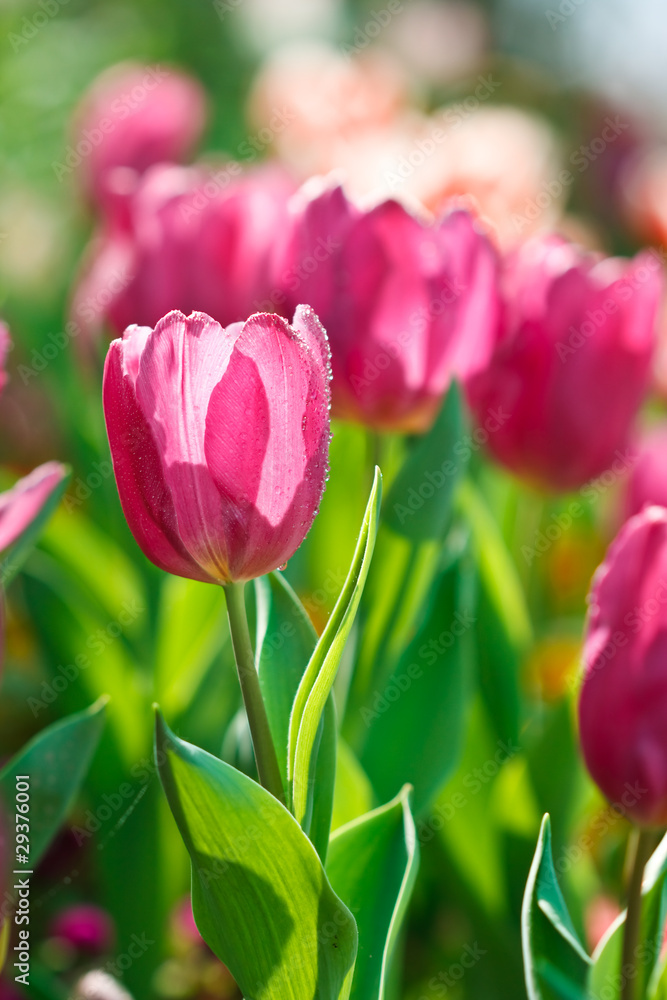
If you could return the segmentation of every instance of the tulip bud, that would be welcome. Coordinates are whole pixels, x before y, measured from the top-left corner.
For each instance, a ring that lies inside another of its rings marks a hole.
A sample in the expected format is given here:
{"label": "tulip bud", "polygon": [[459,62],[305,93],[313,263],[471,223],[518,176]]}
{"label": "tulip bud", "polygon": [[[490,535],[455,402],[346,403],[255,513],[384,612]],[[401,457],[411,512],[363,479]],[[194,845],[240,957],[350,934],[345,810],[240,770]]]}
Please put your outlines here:
{"label": "tulip bud", "polygon": [[204,91],[198,82],[185,74],[163,66],[146,66],[130,63],[112,67],[95,80],[76,113],[71,144],[62,164],[54,164],[54,170],[66,172],[76,169],[81,171],[88,192],[97,204],[105,209],[110,190],[111,177],[115,168],[128,167],[140,174],[154,164],[166,161],[183,162],[199,140],[205,127],[207,110]]}
{"label": "tulip bud", "polygon": [[631,427],[649,384],[651,362],[656,340],[655,325],[662,284],[660,261],[648,251],[631,261],[600,259],[554,237],[531,240],[508,258],[503,274],[504,310],[490,366],[469,383],[469,400],[480,422],[496,407],[508,415],[499,430],[487,442],[492,454],[512,471],[552,490],[575,489],[610,468],[627,442]]}
{"label": "tulip bud", "polygon": [[667,425],[661,424],[649,431],[638,441],[625,491],[625,517],[629,518],[640,511],[646,506],[655,505],[667,507]]}
{"label": "tulip bud", "polygon": [[593,580],[584,651],[584,674],[579,701],[580,740],[586,764],[596,783],[615,808],[642,826],[667,826],[667,509],[650,506],[624,524]]}
{"label": "tulip bud", "polygon": [[132,326],[110,346],[105,368],[103,394],[105,415],[115,474],[125,516],[140,548],[157,566],[177,575],[210,582],[244,581],[272,571],[287,561],[303,541],[317,512],[326,479],[329,437],[329,390],[328,347],[325,332],[311,308],[299,306],[291,326],[276,315],[258,314],[224,329],[206,314],[170,312],[153,329]]}
{"label": "tulip bud", "polygon": [[494,251],[466,212],[456,210],[431,227],[423,224],[398,203],[390,200],[365,213],[353,205],[338,186],[306,186],[294,200],[292,221],[276,267],[276,281],[283,291],[288,315],[297,302],[309,302],[320,317],[328,333],[332,353],[334,414],[384,430],[425,431],[453,377],[465,380],[485,366],[490,355],[497,317],[496,260]]}
{"label": "tulip bud", "polygon": [[280,168],[264,166],[242,174],[238,163],[221,164],[218,169],[186,168],[163,164],[150,169],[133,191],[117,199],[113,213],[100,236],[92,244],[76,288],[71,309],[72,320],[87,337],[95,337],[107,323],[120,336],[129,324],[153,326],[171,310],[206,312],[223,326],[242,320],[254,312],[278,311],[268,279],[269,255],[278,233],[284,228],[288,201],[295,185]]}
{"label": "tulip bud", "polygon": [[37,517],[67,473],[66,468],[58,462],[52,461],[43,464],[21,479],[10,489],[0,494],[0,552],[12,545]]}

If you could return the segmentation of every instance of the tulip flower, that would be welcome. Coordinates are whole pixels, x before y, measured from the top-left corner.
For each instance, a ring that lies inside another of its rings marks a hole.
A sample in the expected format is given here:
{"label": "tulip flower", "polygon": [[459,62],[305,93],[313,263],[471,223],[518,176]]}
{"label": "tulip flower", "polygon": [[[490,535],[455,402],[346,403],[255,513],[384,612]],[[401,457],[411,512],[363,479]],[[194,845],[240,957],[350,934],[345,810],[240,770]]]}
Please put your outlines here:
{"label": "tulip flower", "polygon": [[154,164],[162,162],[184,162],[201,137],[206,123],[207,109],[204,91],[197,81],[183,73],[161,66],[146,66],[130,63],[112,67],[95,80],[75,115],[72,143],[63,164],[55,164],[54,168],[60,167],[63,176],[77,166],[82,170],[85,185],[90,196],[102,208],[106,208],[113,171],[119,168],[129,168],[141,174]]}
{"label": "tulip flower", "polygon": [[648,827],[667,826],[667,508],[648,507],[625,523],[593,580],[584,651],[584,673],[579,702],[580,741],[588,770],[607,798],[637,824]]}
{"label": "tulip flower", "polygon": [[114,209],[91,247],[71,305],[72,319],[90,340],[107,323],[119,336],[131,324],[153,327],[169,311],[177,309],[187,314],[193,311],[205,312],[224,326],[260,311],[267,292],[269,253],[278,233],[285,227],[287,201],[295,189],[292,181],[280,169],[265,166],[241,175],[233,163],[216,171],[161,165],[150,169],[135,189],[117,196]]}
{"label": "tulip flower", "polygon": [[10,489],[0,494],[0,553],[12,545],[29,527],[49,501],[68,473],[66,467],[54,460],[43,464],[21,479]]}
{"label": "tulip flower", "polygon": [[504,308],[490,365],[467,384],[470,403],[482,424],[489,412],[501,410],[504,418],[498,430],[489,436],[488,446],[494,457],[517,474],[551,490],[575,489],[623,459],[633,422],[647,390],[656,338],[655,326],[662,285],[661,273],[657,258],[647,251],[631,261],[600,259],[554,237],[531,240],[508,258],[503,275]]}
{"label": "tulip flower", "polygon": [[110,950],[114,942],[115,932],[113,922],[108,913],[97,906],[88,904],[77,904],[60,911],[52,922],[49,935],[65,940],[71,947],[84,952],[101,953]]}
{"label": "tulip flower", "polygon": [[641,511],[645,506],[656,505],[667,507],[667,425],[661,424],[651,430],[640,439],[637,445],[625,491],[625,517],[627,518]]}
{"label": "tulip flower", "polygon": [[306,301],[316,310],[328,332],[332,353],[334,414],[381,430],[424,431],[429,425],[453,377],[466,380],[485,366],[490,355],[497,318],[496,255],[467,212],[454,211],[432,227],[422,224],[395,201],[387,201],[363,213],[348,200],[339,185],[305,190],[294,201],[292,222],[281,251],[277,255],[275,282],[281,293],[273,301],[288,313],[297,301]]}
{"label": "tulip flower", "polygon": [[325,332],[311,309],[298,307],[292,326],[276,315],[258,314],[224,329],[206,314],[171,312],[152,328],[133,326],[110,345],[104,376],[104,408],[115,473],[124,513],[137,542],[149,559],[170,573],[198,580],[222,583],[247,580],[276,569],[291,557],[309,530],[320,501],[326,477],[329,434],[328,351]]}

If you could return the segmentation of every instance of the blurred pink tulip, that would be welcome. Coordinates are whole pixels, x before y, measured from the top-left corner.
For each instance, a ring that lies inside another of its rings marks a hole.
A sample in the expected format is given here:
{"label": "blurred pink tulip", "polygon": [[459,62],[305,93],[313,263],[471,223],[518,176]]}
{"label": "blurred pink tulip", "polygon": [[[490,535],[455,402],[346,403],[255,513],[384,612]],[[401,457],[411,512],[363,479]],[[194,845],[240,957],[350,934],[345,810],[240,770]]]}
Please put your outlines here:
{"label": "blurred pink tulip", "polygon": [[327,472],[329,433],[329,377],[327,336],[311,308],[299,306],[291,326],[277,315],[259,314],[225,329],[205,314],[171,312],[152,328],[132,326],[110,346],[105,369],[103,399],[114,469],[124,513],[141,549],[158,566],[177,575],[209,582],[243,581],[266,573],[287,562],[305,538],[319,506]]}
{"label": "blurred pink tulip", "polygon": [[0,494],[0,552],[6,549],[17,540],[35,519],[67,474],[67,469],[60,463],[52,461],[43,464],[21,479],[10,489]]}
{"label": "blurred pink tulip", "polygon": [[509,257],[503,273],[504,311],[491,364],[469,383],[469,400],[481,423],[490,410],[501,409],[505,417],[499,429],[489,436],[488,447],[496,458],[514,472],[548,489],[571,490],[609,469],[627,443],[632,424],[649,385],[657,314],[662,286],[660,265],[654,256],[646,252],[631,260],[601,259],[555,237],[531,240]]}
{"label": "blurred pink tulip", "polygon": [[626,519],[640,512],[644,507],[654,505],[667,507],[667,424],[663,423],[654,427],[640,438],[636,443],[630,474],[625,485],[624,496],[624,514]]}
{"label": "blurred pink tulip", "polygon": [[308,187],[293,201],[294,215],[276,268],[273,306],[290,313],[296,303],[305,300],[316,310],[327,330],[332,352],[334,414],[382,429],[418,431],[426,430],[453,376],[465,380],[485,366],[490,355],[497,319],[496,254],[465,211],[453,212],[434,225],[426,226],[394,201],[387,201],[366,213],[356,208],[337,185],[321,188],[308,197]]}
{"label": "blurred pink tulip", "polygon": [[667,509],[649,506],[626,523],[611,546],[604,561],[594,577],[584,652],[584,674],[579,701],[579,722],[581,746],[589,772],[609,801],[636,823],[646,826],[667,826]]}
{"label": "blurred pink tulip", "polygon": [[5,369],[5,365],[11,345],[9,330],[6,325],[0,320],[0,391],[4,388],[8,379],[7,373]]}
{"label": "blurred pink tulip", "polygon": [[61,910],[52,922],[50,929],[51,936],[63,939],[71,946],[78,950],[93,953],[102,953],[111,950],[115,937],[114,923],[108,913],[97,906],[88,904],[77,904]]}
{"label": "blurred pink tulip", "polygon": [[236,163],[221,166],[218,171],[161,165],[150,169],[135,190],[117,197],[115,211],[90,252],[72,302],[71,317],[88,339],[107,322],[119,336],[129,324],[153,326],[170,310],[207,312],[223,326],[241,320],[262,307],[258,304],[267,292],[269,252],[286,219],[288,201],[295,185],[281,169],[267,166],[243,173]]}
{"label": "blurred pink tulip", "polygon": [[207,116],[206,98],[203,89],[197,81],[183,73],[163,66],[143,66],[132,62],[112,67],[95,80],[75,114],[72,142],[61,166],[63,176],[74,168],[81,170],[88,193],[99,206],[106,208],[112,174],[115,169],[127,167],[141,174],[154,164],[166,161],[178,163],[185,161],[202,136]]}

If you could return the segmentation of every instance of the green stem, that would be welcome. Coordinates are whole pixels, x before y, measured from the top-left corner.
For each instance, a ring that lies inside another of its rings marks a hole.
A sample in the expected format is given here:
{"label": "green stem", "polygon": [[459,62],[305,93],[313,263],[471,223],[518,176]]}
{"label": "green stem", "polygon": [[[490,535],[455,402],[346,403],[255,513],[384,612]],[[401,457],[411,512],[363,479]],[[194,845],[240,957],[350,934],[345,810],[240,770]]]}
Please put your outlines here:
{"label": "green stem", "polygon": [[244,598],[244,582],[224,584],[230,631],[240,685],[249,725],[260,783],[280,801],[285,801],[283,784],[259,682],[249,631]]}
{"label": "green stem", "polygon": [[628,890],[627,914],[624,929],[621,972],[621,991],[620,1000],[635,1000],[637,983],[637,978],[635,966],[640,935],[642,900],[642,886],[645,865],[651,855],[655,839],[653,831],[642,829],[634,830],[633,843],[630,848],[632,855],[631,875]]}

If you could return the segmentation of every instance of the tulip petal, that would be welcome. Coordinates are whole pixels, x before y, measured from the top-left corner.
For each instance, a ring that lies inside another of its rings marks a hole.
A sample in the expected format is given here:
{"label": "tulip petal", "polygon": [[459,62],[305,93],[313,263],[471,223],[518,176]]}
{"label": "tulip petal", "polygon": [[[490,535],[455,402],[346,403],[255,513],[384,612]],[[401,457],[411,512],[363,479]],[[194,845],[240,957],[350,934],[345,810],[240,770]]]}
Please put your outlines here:
{"label": "tulip petal", "polygon": [[[249,318],[238,338],[225,373],[212,393],[207,416],[205,448],[208,466],[223,503],[229,552],[233,553],[229,567],[235,579],[248,578],[265,573],[286,561],[300,544],[320,502],[326,470],[329,395],[327,370],[282,318],[264,313]],[[320,353],[323,349],[322,334],[305,311],[299,318],[301,329]]]}
{"label": "tulip petal", "polygon": [[141,549],[148,558],[164,570],[189,578],[209,582],[213,579],[190,557],[179,536],[175,506],[164,480],[162,464],[150,426],[137,401],[135,387],[141,351],[146,342],[150,328],[129,328],[124,341],[116,340],[111,344],[105,366],[103,396],[106,423],[118,489],[125,517]]}
{"label": "tulip petal", "polygon": [[59,462],[47,462],[34,470],[28,475],[20,480],[9,490],[0,495],[0,551],[9,547],[29,526],[39,514],[53,492],[67,474],[67,470]]}
{"label": "tulip petal", "polygon": [[234,345],[242,329],[242,324],[235,324],[223,330],[218,323],[202,313],[192,313],[187,319],[181,312],[171,312],[158,323],[143,351],[136,383],[137,401],[149,424],[159,453],[164,481],[172,497],[181,541],[194,560],[213,578],[227,579],[228,551],[219,493],[207,467],[204,443],[206,416],[211,395],[227,368]]}

